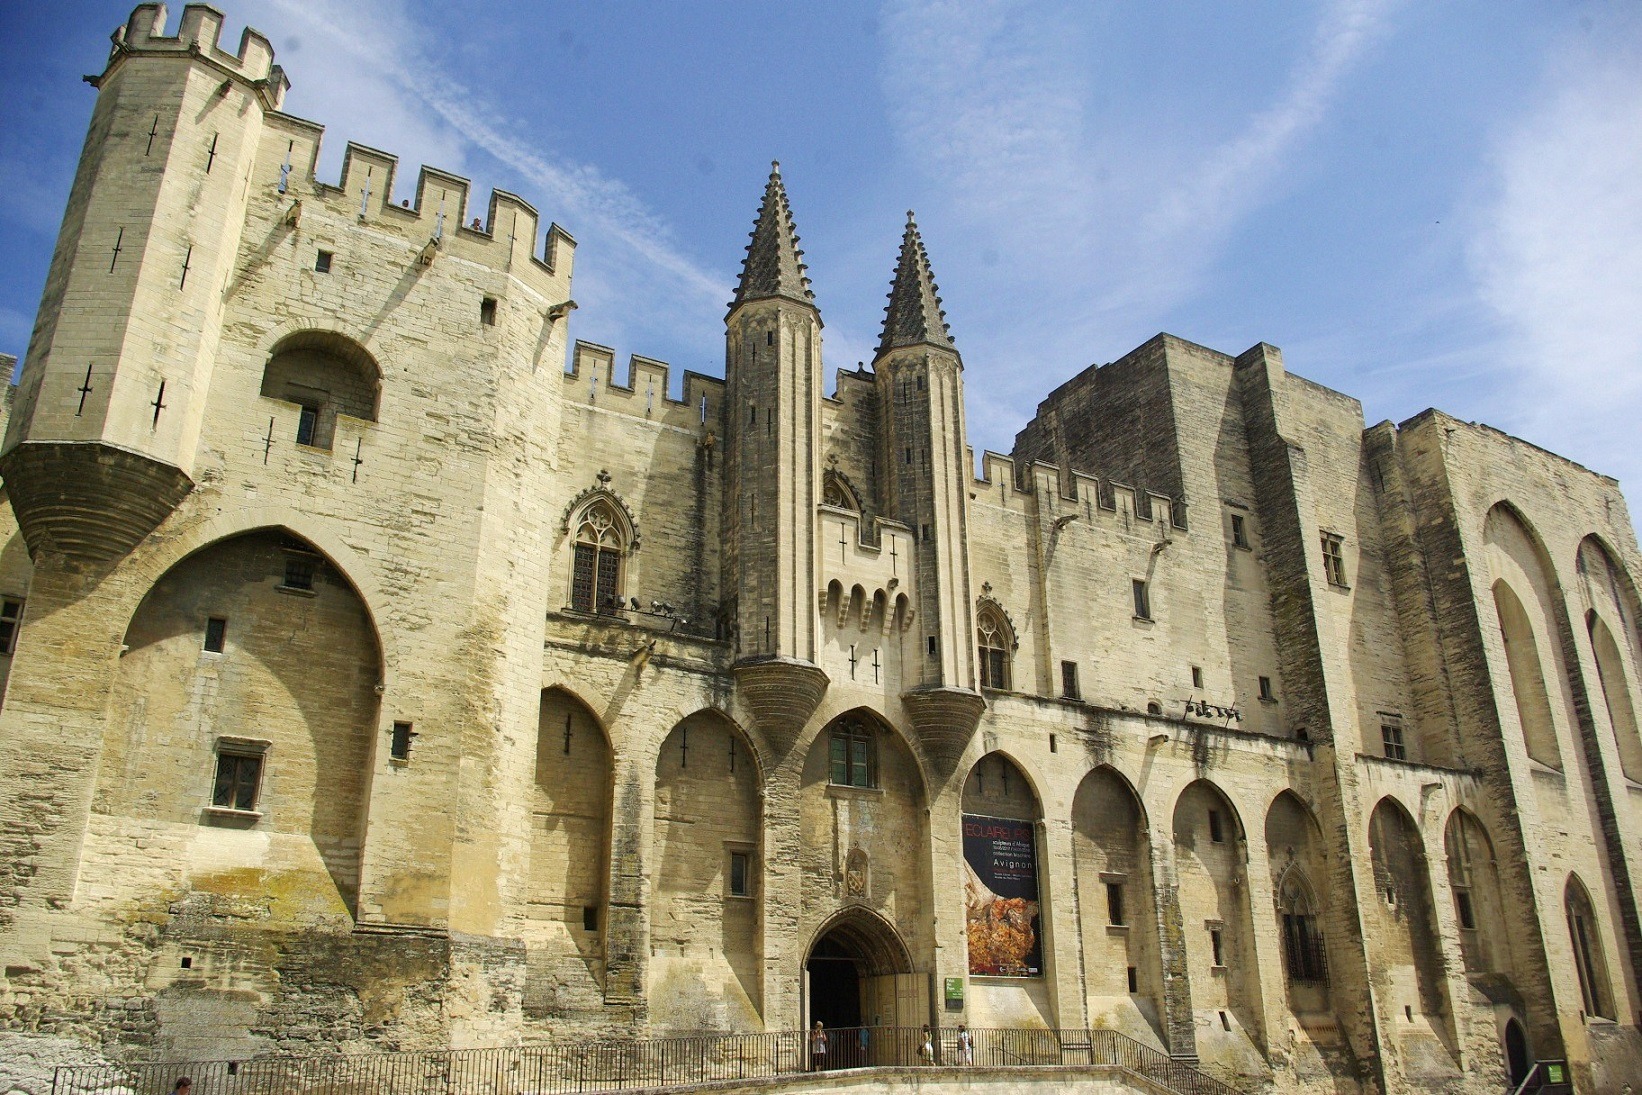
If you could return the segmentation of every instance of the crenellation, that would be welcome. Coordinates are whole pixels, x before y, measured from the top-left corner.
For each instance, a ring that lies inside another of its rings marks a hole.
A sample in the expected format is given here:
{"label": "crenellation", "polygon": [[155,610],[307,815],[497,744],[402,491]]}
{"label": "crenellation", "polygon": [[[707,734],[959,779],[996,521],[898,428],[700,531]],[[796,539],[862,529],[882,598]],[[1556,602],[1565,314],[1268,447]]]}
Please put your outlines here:
{"label": "crenellation", "polygon": [[917,226],[908,218],[874,366],[828,372],[785,184],[773,169],[726,326],[725,378],[684,370],[677,400],[668,363],[573,338],[572,237],[516,195],[496,190],[477,225],[469,180],[426,166],[401,198],[394,155],[351,143],[337,184],[314,177],[323,127],[275,110],[284,79],[260,35],[223,54],[220,12],[192,4],[170,38],[159,5],[141,6],[110,56],[20,384],[5,397],[0,559],[0,1081],[34,1095],[53,1085],[31,1062],[132,1064],[353,1054],[878,1024],[1116,1031],[1244,1090],[1286,1095],[1464,1095],[1506,1089],[1515,1050],[1568,1061],[1578,1091],[1617,1092],[1642,1069],[1642,599],[1642,551],[1616,482],[1498,431],[1433,411],[1368,426],[1357,400],[1295,375],[1266,342],[1233,357],[1165,333],[1054,388],[1006,453],[975,453],[964,433],[963,372]]}

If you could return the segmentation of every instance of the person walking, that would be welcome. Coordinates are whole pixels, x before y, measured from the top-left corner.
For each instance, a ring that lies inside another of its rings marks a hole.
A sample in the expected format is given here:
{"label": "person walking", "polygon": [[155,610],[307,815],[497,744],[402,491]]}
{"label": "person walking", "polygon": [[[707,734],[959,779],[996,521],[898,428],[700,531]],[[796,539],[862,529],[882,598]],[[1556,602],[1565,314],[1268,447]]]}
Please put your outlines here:
{"label": "person walking", "polygon": [[923,1064],[932,1064],[934,1059],[934,1051],[931,1030],[928,1024],[922,1026],[921,1036],[920,1057]]}
{"label": "person walking", "polygon": [[811,1072],[818,1072],[825,1069],[826,1056],[828,1048],[828,1038],[821,1021],[816,1019],[810,1034],[810,1050]]}
{"label": "person walking", "polygon": [[957,1042],[959,1058],[959,1065],[973,1065],[973,1049],[972,1038],[965,1025],[960,1022],[957,1028]]}

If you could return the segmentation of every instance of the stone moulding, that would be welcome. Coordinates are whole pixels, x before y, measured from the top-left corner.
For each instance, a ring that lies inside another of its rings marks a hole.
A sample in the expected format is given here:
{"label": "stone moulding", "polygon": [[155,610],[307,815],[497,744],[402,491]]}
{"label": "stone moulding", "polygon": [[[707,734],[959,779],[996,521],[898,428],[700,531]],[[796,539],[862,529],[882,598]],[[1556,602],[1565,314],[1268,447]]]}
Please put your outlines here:
{"label": "stone moulding", "polygon": [[979,693],[966,689],[936,686],[911,689],[900,696],[923,751],[942,774],[950,774],[965,751],[986,708],[986,701]]}
{"label": "stone moulding", "polygon": [[830,682],[825,672],[810,662],[781,656],[763,656],[743,659],[731,667],[740,695],[752,713],[755,722],[772,747],[782,754],[790,750],[803,728],[820,704]]}
{"label": "stone moulding", "polygon": [[43,552],[86,561],[104,561],[122,557],[144,540],[192,490],[195,483],[179,468],[136,451],[97,441],[24,441],[0,458],[0,470],[32,558],[38,560]]}

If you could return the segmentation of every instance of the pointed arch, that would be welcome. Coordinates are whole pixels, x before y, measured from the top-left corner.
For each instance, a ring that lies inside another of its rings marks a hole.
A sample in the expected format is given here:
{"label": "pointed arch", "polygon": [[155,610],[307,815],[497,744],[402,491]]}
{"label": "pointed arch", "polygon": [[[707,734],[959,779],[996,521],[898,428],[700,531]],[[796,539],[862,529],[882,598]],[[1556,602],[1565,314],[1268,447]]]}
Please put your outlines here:
{"label": "pointed arch", "polygon": [[1566,623],[1554,567],[1542,540],[1519,509],[1507,501],[1499,501],[1488,511],[1483,524],[1484,557],[1487,563],[1506,668],[1526,750],[1533,760],[1559,770],[1563,767],[1558,724],[1569,719],[1567,673],[1562,661],[1562,627]]}
{"label": "pointed arch", "polygon": [[976,761],[965,780],[962,799],[963,813],[1033,821],[1042,817],[1042,805],[1036,782],[1014,756],[1002,750],[994,750]]}
{"label": "pointed arch", "polygon": [[628,583],[628,556],[637,550],[639,542],[637,524],[627,506],[613,491],[601,486],[583,492],[566,511],[564,530],[570,555],[570,583],[568,607],[575,611],[589,613],[620,613],[625,607],[624,592]]}
{"label": "pointed arch", "polygon": [[1624,775],[1634,782],[1642,782],[1642,739],[1623,654],[1614,634],[1594,607],[1587,612],[1587,629],[1597,673],[1597,682],[1608,716]]}
{"label": "pointed arch", "polygon": [[822,500],[823,504],[858,513],[863,513],[861,494],[847,476],[833,468],[829,468],[822,472]]}
{"label": "pointed arch", "polygon": [[1251,897],[1247,883],[1245,829],[1229,797],[1211,780],[1200,778],[1187,785],[1177,799],[1172,820],[1179,899],[1195,1010],[1228,1011],[1237,1018],[1234,1031],[1223,1034],[1211,1029],[1211,1038],[1236,1037],[1239,1032],[1253,1039],[1257,1047],[1264,1044],[1263,1010],[1255,958]]}
{"label": "pointed arch", "polygon": [[1369,839],[1375,898],[1364,911],[1367,929],[1382,941],[1382,956],[1389,975],[1404,988],[1385,1002],[1392,1011],[1407,1009],[1419,1013],[1452,1048],[1453,1033],[1447,1026],[1443,976],[1444,964],[1431,893],[1427,855],[1419,828],[1403,803],[1389,795],[1380,799],[1369,819]]}
{"label": "pointed arch", "polygon": [[1501,579],[1494,584],[1493,593],[1502,644],[1505,651],[1509,681],[1525,746],[1530,757],[1548,767],[1561,769],[1562,761],[1543,663],[1531,619],[1521,599],[1505,580]]}
{"label": "pointed arch", "polygon": [[1512,965],[1509,931],[1505,922],[1503,898],[1493,844],[1485,826],[1477,816],[1462,805],[1451,811],[1444,833],[1445,862],[1459,930],[1463,961],[1469,972],[1510,972]]}
{"label": "pointed arch", "polygon": [[1145,806],[1124,774],[1104,763],[1085,774],[1074,794],[1071,813],[1073,861],[1088,1013],[1093,1023],[1112,1026],[1157,1048],[1167,1048],[1159,1020],[1163,1012],[1163,970],[1158,938],[1153,853]]}
{"label": "pointed arch", "polygon": [[1613,1019],[1616,1015],[1601,938],[1600,924],[1588,890],[1576,873],[1571,873],[1565,886],[1564,897],[1566,915],[1575,968],[1584,1011],[1587,1015]]}
{"label": "pointed arch", "polygon": [[1285,789],[1274,797],[1265,821],[1265,841],[1273,884],[1274,903],[1283,942],[1283,955],[1290,1007],[1298,1014],[1325,1010],[1327,1003],[1328,965],[1323,916],[1329,904],[1329,878],[1320,829],[1309,806],[1291,790]]}

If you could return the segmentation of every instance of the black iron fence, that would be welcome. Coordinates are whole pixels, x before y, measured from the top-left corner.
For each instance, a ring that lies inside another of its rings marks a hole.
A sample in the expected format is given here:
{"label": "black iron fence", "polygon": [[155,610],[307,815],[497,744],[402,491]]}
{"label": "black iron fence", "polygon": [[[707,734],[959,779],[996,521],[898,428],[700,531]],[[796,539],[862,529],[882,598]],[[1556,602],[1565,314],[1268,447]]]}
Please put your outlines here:
{"label": "black iron fence", "polygon": [[553,1095],[779,1077],[813,1071],[884,1067],[964,1067],[1075,1066],[1117,1068],[1145,1077],[1184,1095],[1239,1095],[1233,1089],[1202,1072],[1115,1031],[994,1028],[963,1032],[955,1028],[872,1027],[828,1029],[818,1042],[813,1032],[789,1031],[641,1039],[619,1038],[500,1048],[183,1062],[59,1067],[55,1074],[52,1095],[169,1095],[180,1076],[192,1079],[192,1095]]}

